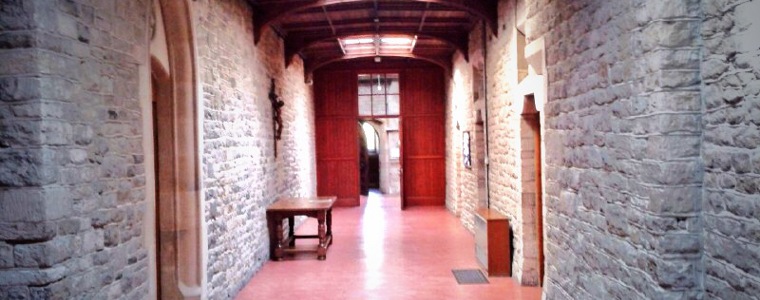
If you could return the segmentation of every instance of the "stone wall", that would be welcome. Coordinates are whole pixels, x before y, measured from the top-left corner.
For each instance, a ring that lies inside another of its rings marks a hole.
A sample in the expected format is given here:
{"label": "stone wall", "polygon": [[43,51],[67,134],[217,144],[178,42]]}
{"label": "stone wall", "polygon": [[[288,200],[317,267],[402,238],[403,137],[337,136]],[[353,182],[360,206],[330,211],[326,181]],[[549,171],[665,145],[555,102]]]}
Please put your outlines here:
{"label": "stone wall", "polygon": [[[213,299],[232,298],[268,259],[268,237],[264,208],[280,195],[311,196],[316,192],[313,108],[311,90],[304,82],[302,62],[297,58],[286,70],[282,40],[267,28],[258,44],[254,45],[252,11],[245,0],[206,0],[194,2],[192,7],[197,17],[196,31],[199,70],[202,90],[203,128],[202,178],[205,196],[205,220],[208,227],[208,296]],[[277,95],[286,103],[282,115],[284,126],[282,138],[278,145],[278,155],[275,159],[273,139],[272,110],[269,98],[270,78],[275,78]]]}
{"label": "stone wall", "polygon": [[[498,36],[489,36],[487,50],[490,201],[491,207],[508,215],[514,234],[515,258],[512,275],[525,285],[537,283],[534,219],[524,195],[520,133],[522,87],[519,76],[517,26],[526,33],[528,47],[544,44],[546,72],[548,102],[541,108],[544,144],[544,214],[547,298],[689,298],[706,296],[729,299],[756,294],[758,283],[754,263],[760,255],[756,237],[758,206],[748,199],[756,199],[760,180],[757,173],[758,113],[758,25],[752,23],[753,12],[758,12],[757,1],[643,1],[505,1],[500,1]],[[461,216],[466,227],[470,204],[469,191],[474,179],[461,168],[461,130],[455,123],[475,107],[467,105],[470,95],[460,81],[469,82],[471,64],[458,54],[453,58],[454,76],[449,85],[447,132],[447,207]]]}
{"label": "stone wall", "polygon": [[138,97],[138,66],[147,54],[147,16],[149,1],[139,0],[117,1],[97,1],[79,0],[57,1],[34,0],[24,1],[0,0],[0,134],[0,280],[0,299],[144,298],[148,291],[148,265],[147,252],[143,244],[142,219],[145,209],[144,174],[140,107]]}
{"label": "stone wall", "polygon": [[[484,144],[477,144],[476,138],[478,128],[476,124],[477,116],[485,102],[480,88],[475,86],[480,82],[474,77],[483,75],[477,73],[483,69],[484,60],[482,40],[482,25],[477,25],[470,34],[469,51],[467,59],[462,53],[457,52],[453,58],[453,73],[447,89],[446,126],[446,170],[447,174],[446,193],[446,204],[449,210],[459,216],[462,223],[468,230],[473,231],[474,213],[478,206],[479,193],[478,174],[485,166],[478,163],[485,154]],[[469,132],[470,138],[471,167],[467,168],[463,163],[463,132]]]}
{"label": "stone wall", "polygon": [[704,190],[702,206],[704,210],[704,244],[705,274],[704,281],[705,297],[712,299],[749,299],[760,295],[760,214],[760,128],[760,19],[760,1],[706,1],[701,1],[703,9],[702,36],[704,45],[701,64],[703,85],[704,137],[702,152],[705,167]]}
{"label": "stone wall", "polygon": [[446,158],[447,180],[446,201],[448,209],[459,216],[464,226],[469,230],[473,231],[473,222],[472,218],[473,208],[477,203],[477,185],[470,190],[470,186],[478,181],[469,180],[473,169],[466,169],[463,163],[463,131],[473,131],[474,122],[471,117],[474,110],[472,91],[472,69],[461,53],[456,53],[453,59],[454,71],[447,90],[446,147]]}
{"label": "stone wall", "polygon": [[[522,198],[520,147],[521,136],[520,129],[522,100],[517,101],[518,74],[515,9],[515,1],[501,1],[498,9],[499,17],[498,35],[494,37],[490,28],[484,29],[480,24],[471,32],[469,46],[470,50],[468,62],[460,52],[453,57],[453,77],[448,86],[447,119],[447,207],[459,216],[464,226],[472,231],[474,212],[478,207],[478,169],[486,166],[478,164],[478,154],[485,155],[485,150],[476,148],[476,123],[478,110],[487,108],[489,195],[490,207],[506,215],[509,219],[513,234],[514,260],[512,265],[513,277],[523,284],[534,284],[538,281],[536,236],[534,223],[535,214],[524,215],[523,210],[524,202]],[[462,131],[469,131],[473,168],[464,168],[462,161]],[[474,101],[477,81],[475,77],[478,68],[485,68],[487,94]],[[482,30],[487,30],[486,50],[482,45]]]}
{"label": "stone wall", "polygon": [[547,281],[545,291],[550,298],[688,298],[700,296],[701,240],[700,200],[702,175],[699,148],[701,137],[699,59],[699,1],[555,1],[551,3],[528,0],[526,30],[528,43],[543,37],[545,43],[548,84],[548,101],[544,112],[546,156],[545,214]]}
{"label": "stone wall", "polygon": [[517,91],[518,83],[518,66],[517,37],[514,1],[500,1],[499,6],[498,36],[493,36],[489,30],[486,60],[488,95],[489,177],[489,196],[491,208],[501,212],[508,217],[513,235],[512,243],[513,251],[512,276],[525,285],[536,284],[538,280],[536,236],[535,231],[530,231],[534,226],[529,224],[531,215],[523,215],[523,209],[521,175],[521,134],[520,129],[522,100]]}

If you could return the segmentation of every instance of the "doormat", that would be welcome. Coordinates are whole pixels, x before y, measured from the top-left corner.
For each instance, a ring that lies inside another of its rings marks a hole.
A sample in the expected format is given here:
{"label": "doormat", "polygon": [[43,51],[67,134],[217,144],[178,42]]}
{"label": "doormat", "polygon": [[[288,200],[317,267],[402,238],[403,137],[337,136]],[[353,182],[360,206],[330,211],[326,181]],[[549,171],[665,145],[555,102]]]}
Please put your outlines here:
{"label": "doormat", "polygon": [[488,284],[489,282],[487,279],[479,269],[452,269],[452,272],[457,281],[457,283],[461,285],[466,284]]}

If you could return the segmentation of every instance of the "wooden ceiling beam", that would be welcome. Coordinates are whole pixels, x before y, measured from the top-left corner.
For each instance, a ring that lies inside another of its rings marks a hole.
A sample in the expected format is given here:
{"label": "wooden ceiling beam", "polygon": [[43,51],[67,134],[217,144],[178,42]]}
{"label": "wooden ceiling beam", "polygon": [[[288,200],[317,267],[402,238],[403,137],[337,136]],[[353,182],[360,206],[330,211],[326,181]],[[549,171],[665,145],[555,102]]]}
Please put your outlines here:
{"label": "wooden ceiling beam", "polygon": [[[307,22],[281,23],[282,30],[287,31],[294,31],[305,30],[314,31],[318,30],[331,29],[329,23],[325,21],[311,21]],[[466,28],[472,24],[469,18],[444,18],[427,16],[424,21],[425,26],[449,26]],[[420,24],[420,17],[381,17],[381,23],[400,25],[406,25],[411,26]],[[344,27],[358,26],[364,23],[369,24],[374,22],[366,18],[362,18],[360,19],[354,19],[332,20],[332,25],[337,29]]]}
{"label": "wooden ceiling beam", "polygon": [[[374,53],[365,55],[341,56],[329,56],[307,59],[304,63],[305,78],[311,78],[314,71],[331,63],[343,60],[359,59],[364,58],[375,57]],[[410,58],[430,62],[442,68],[445,72],[445,73],[450,75],[452,67],[450,58],[443,56],[429,56],[410,54],[399,54],[395,55],[382,55],[385,57]]]}
{"label": "wooden ceiling beam", "polygon": [[428,38],[441,41],[459,51],[469,60],[469,45],[468,36],[464,35],[459,35],[450,31],[439,33],[414,33],[414,31],[408,31],[386,30],[381,28],[379,31],[369,29],[355,30],[347,30],[339,31],[334,35],[323,34],[303,35],[299,35],[291,34],[285,42],[285,53],[286,65],[289,65],[295,55],[300,53],[304,50],[318,43],[335,39],[361,35],[388,34],[393,34],[416,35],[421,38]]}
{"label": "wooden ceiling beam", "polygon": [[426,18],[427,18],[430,6],[430,3],[427,3],[419,24],[418,32],[422,32],[423,28],[425,24]]}
{"label": "wooden ceiling beam", "polygon": [[326,6],[322,6],[322,10],[324,14],[325,18],[326,18],[330,28],[333,35],[336,34],[336,30],[332,20],[331,19],[327,11],[327,10]]}
{"label": "wooden ceiling beam", "polygon": [[[324,6],[367,2],[369,0],[288,0],[274,3],[255,1],[250,1],[254,7],[254,36],[255,42],[258,42],[265,27],[280,20],[286,16],[310,8]],[[458,9],[465,11],[477,17],[486,21],[490,26],[494,35],[498,32],[496,0],[409,0],[424,3],[433,3]]]}

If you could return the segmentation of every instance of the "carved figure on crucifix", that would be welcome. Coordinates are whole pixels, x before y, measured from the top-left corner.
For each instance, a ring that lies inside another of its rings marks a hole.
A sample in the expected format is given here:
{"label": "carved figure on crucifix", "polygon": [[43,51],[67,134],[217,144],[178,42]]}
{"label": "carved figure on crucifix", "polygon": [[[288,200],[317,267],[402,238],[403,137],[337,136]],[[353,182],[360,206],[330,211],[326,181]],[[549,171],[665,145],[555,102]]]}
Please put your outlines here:
{"label": "carved figure on crucifix", "polygon": [[272,78],[270,87],[269,98],[272,106],[273,120],[273,124],[275,144],[274,151],[275,149],[275,158],[277,155],[277,141],[282,139],[281,138],[283,127],[281,113],[281,108],[285,105],[284,101],[280,100],[275,91],[276,87],[274,78]]}
{"label": "carved figure on crucifix", "polygon": [[279,98],[276,94],[275,89],[275,80],[271,78],[271,86],[269,96],[272,105],[273,111],[274,129],[275,135],[275,139],[280,141],[282,132],[282,124],[281,109],[285,103],[281,100]]}

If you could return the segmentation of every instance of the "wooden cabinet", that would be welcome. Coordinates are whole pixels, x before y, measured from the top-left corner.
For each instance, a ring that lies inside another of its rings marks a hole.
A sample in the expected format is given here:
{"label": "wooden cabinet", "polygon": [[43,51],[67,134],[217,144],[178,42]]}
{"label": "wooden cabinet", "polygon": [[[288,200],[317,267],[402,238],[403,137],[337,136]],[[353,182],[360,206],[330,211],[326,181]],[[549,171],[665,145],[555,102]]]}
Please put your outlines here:
{"label": "wooden cabinet", "polygon": [[485,208],[477,210],[475,217],[475,239],[476,243],[475,247],[476,257],[478,262],[483,269],[487,271],[488,276],[511,276],[510,229],[507,217],[494,210]]}

